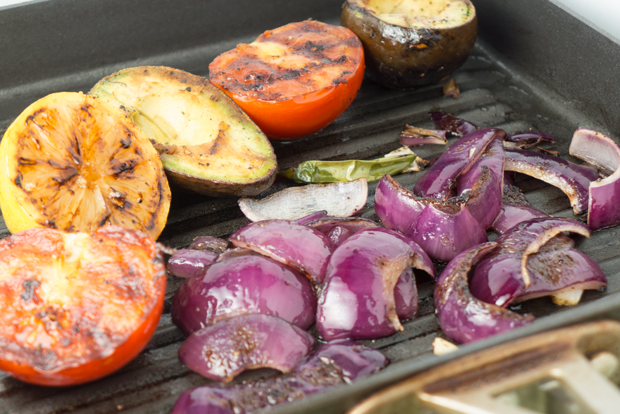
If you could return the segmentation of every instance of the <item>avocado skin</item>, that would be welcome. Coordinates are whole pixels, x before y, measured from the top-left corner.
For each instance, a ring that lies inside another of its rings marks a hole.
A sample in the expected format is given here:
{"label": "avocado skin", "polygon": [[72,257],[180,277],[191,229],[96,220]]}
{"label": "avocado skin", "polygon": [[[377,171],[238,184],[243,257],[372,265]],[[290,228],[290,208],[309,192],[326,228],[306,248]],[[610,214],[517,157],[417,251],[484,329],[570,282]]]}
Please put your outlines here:
{"label": "avocado skin", "polygon": [[396,89],[410,89],[439,82],[447,78],[466,61],[474,45],[477,34],[477,16],[474,11],[474,16],[462,25],[450,28],[435,29],[429,28],[418,29],[390,24],[380,19],[356,0],[345,0],[341,17],[341,24],[354,32],[362,42],[365,54],[366,74],[373,80],[389,88]]}

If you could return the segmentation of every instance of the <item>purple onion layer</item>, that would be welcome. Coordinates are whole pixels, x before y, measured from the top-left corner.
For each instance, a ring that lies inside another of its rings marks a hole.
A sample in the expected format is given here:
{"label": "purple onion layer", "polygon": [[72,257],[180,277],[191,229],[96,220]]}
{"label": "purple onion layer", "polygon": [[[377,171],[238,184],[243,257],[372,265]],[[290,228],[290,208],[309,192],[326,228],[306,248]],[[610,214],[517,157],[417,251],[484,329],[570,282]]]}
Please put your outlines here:
{"label": "purple onion layer", "polygon": [[167,265],[168,272],[175,276],[183,278],[189,278],[194,274],[215,262],[219,254],[206,250],[178,249],[169,259]]}
{"label": "purple onion layer", "polygon": [[501,208],[503,196],[503,183],[493,171],[486,166],[482,166],[481,171],[471,189],[467,190],[468,198],[465,205],[470,214],[479,224],[481,228],[485,230],[491,226]]}
{"label": "purple onion layer", "polygon": [[184,332],[188,334],[223,319],[243,314],[252,314],[257,313],[277,316],[304,329],[308,329],[314,323],[316,308],[316,300],[310,283],[304,276],[292,269],[267,257],[256,255],[241,255],[215,264],[188,279],[179,287],[172,300],[171,313],[173,322]]}
{"label": "purple onion layer", "polygon": [[613,173],[608,177],[602,180],[592,182],[589,188],[588,213],[588,224],[590,228],[595,229],[607,227],[620,224],[620,146],[609,137],[599,132],[579,127],[573,136],[569,151],[572,155]]}
{"label": "purple onion layer", "polygon": [[405,320],[413,318],[417,314],[418,306],[418,295],[416,281],[412,268],[407,268],[403,272],[398,280],[394,289],[395,308],[396,313],[400,320]]}
{"label": "purple onion layer", "polygon": [[[507,306],[524,293],[531,283],[532,278],[527,269],[527,261],[529,256],[536,253],[548,242],[565,231],[573,232],[589,237],[589,230],[585,225],[575,220],[566,218],[549,218],[532,219],[521,223],[509,230],[496,240],[498,246],[493,252],[482,259],[476,268],[470,283],[470,290],[476,298],[503,307]],[[568,236],[561,235],[562,240]]]}
{"label": "purple onion layer", "polygon": [[444,261],[448,261],[465,249],[487,240],[486,232],[466,207],[467,197],[451,198],[445,201],[431,198],[418,197],[402,187],[390,176],[386,175],[380,181],[375,193],[375,211],[385,226],[405,234],[417,243],[431,258]]}
{"label": "purple onion layer", "polygon": [[429,203],[417,220],[405,233],[421,247],[431,258],[446,262],[451,260],[459,253],[470,247],[487,241],[487,235],[485,231],[465,206],[466,200],[449,199],[454,203],[444,202]]}
{"label": "purple onion layer", "polygon": [[477,130],[479,128],[474,124],[461,118],[457,118],[449,114],[444,112],[437,111],[435,112],[430,112],[429,115],[431,118],[440,129],[449,131],[460,136],[468,134]]}
{"label": "purple onion layer", "polygon": [[505,233],[510,229],[522,222],[535,218],[539,218],[550,217],[546,214],[529,206],[517,206],[509,204],[502,204],[500,211],[491,227],[496,232],[501,235]]}
{"label": "purple onion layer", "polygon": [[588,191],[591,182],[597,179],[598,175],[597,171],[593,168],[576,164],[559,157],[528,150],[505,150],[506,159],[505,166],[505,171],[513,171],[525,174],[541,180],[560,189],[568,196],[575,214],[580,214],[585,213],[588,209]]}
{"label": "purple onion layer", "polygon": [[228,246],[228,241],[216,237],[210,236],[199,236],[201,237],[196,237],[190,245],[188,249],[199,250],[205,250],[216,253],[220,254],[227,250]]}
{"label": "purple onion layer", "polygon": [[335,386],[347,384],[358,379],[372,375],[386,366],[390,362],[380,352],[366,346],[348,341],[333,341],[324,345],[305,362],[298,367],[293,373],[262,381],[225,387],[220,385],[203,386],[185,391],[178,399],[172,410],[172,414],[202,414],[206,413],[223,414],[240,414],[251,413],[281,404],[294,401]]}
{"label": "purple onion layer", "polygon": [[560,234],[548,242],[535,254],[530,255],[527,261],[527,268],[531,283],[526,289],[514,302],[515,303],[543,296],[548,296],[575,289],[587,290],[600,288],[607,285],[607,280],[599,265],[587,255],[572,248],[574,243],[571,239],[564,235]]}
{"label": "purple onion layer", "polygon": [[438,279],[434,294],[435,307],[440,326],[445,334],[450,338],[460,343],[467,343],[479,340],[529,324],[534,321],[531,315],[521,315],[503,308],[479,300],[473,296],[469,290],[468,281],[468,275],[472,267],[482,257],[494,249],[498,245],[494,242],[489,242],[471,248],[461,253],[450,262]]}
{"label": "purple onion layer", "polygon": [[413,194],[420,196],[431,197],[439,199],[445,199],[449,197],[451,191],[459,176],[467,172],[471,166],[475,163],[482,153],[494,139],[501,139],[505,132],[497,129],[481,129],[470,133],[462,137],[449,147],[429,169],[420,178],[413,188]]}
{"label": "purple onion layer", "polygon": [[194,332],[183,342],[178,351],[180,361],[190,369],[212,380],[223,382],[229,382],[246,369],[271,368],[285,373],[292,372],[310,352],[314,345],[314,338],[310,334],[279,318],[267,315],[254,314],[252,315],[242,315],[227,319]]}
{"label": "purple onion layer", "polygon": [[360,231],[348,239],[335,250],[329,262],[326,284],[321,294],[317,311],[317,328],[320,334],[325,340],[342,339],[371,339],[386,336],[403,329],[395,309],[394,289],[404,270],[417,264],[432,266],[428,257],[422,252],[413,248],[414,243],[401,234],[388,229],[379,228]]}
{"label": "purple onion layer", "polygon": [[404,129],[401,132],[399,139],[401,144],[405,146],[414,146],[428,144],[436,144],[443,145],[447,144],[446,133],[448,131],[442,130],[430,130],[406,125]]}
{"label": "purple onion layer", "polygon": [[458,180],[458,193],[463,194],[464,192],[472,189],[476,181],[482,172],[482,168],[485,167],[489,168],[494,174],[497,180],[499,180],[500,186],[503,186],[504,179],[504,148],[500,139],[494,139],[471,168],[460,176]]}
{"label": "purple onion layer", "polygon": [[249,248],[299,270],[315,283],[323,283],[328,260],[335,246],[327,236],[313,228],[287,220],[266,220],[249,224],[230,236],[231,243],[238,247]]}

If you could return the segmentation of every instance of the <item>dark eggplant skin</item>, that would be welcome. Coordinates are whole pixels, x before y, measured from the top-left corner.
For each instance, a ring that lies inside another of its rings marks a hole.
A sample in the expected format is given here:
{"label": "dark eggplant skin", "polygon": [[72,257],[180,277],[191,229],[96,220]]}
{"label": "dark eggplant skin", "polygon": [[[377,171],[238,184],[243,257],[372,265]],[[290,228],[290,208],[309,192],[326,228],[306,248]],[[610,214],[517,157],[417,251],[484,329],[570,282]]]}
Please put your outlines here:
{"label": "dark eggplant skin", "polygon": [[468,0],[463,0],[473,11],[472,16],[463,24],[447,28],[412,28],[393,24],[383,21],[372,11],[365,6],[364,0],[345,0],[341,17],[341,24],[354,32],[363,43],[367,73],[370,78],[387,87],[394,89],[409,89],[442,81],[448,77],[465,62],[473,47],[477,34],[477,17],[473,4]]}

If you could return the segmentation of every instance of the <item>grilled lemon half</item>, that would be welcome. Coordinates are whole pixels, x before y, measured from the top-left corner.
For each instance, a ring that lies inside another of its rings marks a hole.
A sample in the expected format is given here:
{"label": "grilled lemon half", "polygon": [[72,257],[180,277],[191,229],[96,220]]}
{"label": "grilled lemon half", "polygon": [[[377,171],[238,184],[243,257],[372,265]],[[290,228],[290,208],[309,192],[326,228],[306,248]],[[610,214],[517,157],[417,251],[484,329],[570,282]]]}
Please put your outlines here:
{"label": "grilled lemon half", "polygon": [[25,109],[8,128],[0,144],[0,206],[7,228],[13,233],[39,226],[56,228],[73,232],[81,231],[92,233],[105,224],[111,224],[145,232],[154,239],[158,237],[165,225],[170,205],[170,190],[159,156],[141,130],[118,109],[94,97],[74,92],[63,92],[49,95],[35,102]]}

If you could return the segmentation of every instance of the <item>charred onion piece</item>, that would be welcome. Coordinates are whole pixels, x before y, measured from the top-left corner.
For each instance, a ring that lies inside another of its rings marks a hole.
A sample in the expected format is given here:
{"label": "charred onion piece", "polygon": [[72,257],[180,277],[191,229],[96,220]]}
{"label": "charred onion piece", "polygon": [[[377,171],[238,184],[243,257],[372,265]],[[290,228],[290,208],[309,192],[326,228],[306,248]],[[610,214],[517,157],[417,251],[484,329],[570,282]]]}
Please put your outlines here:
{"label": "charred onion piece", "polygon": [[522,132],[509,135],[504,138],[504,145],[506,148],[517,149],[525,149],[533,147],[537,145],[543,141],[556,143],[557,142],[556,138],[549,134],[543,132],[537,131],[529,131],[527,132]]}
{"label": "charred onion piece", "polygon": [[322,210],[307,215],[301,218],[294,220],[295,223],[307,225],[310,222],[325,218],[327,216],[327,212],[326,210]]}
{"label": "charred onion piece", "polygon": [[[559,236],[563,245],[560,249],[566,250],[572,247],[572,241],[560,233],[568,231],[589,237],[590,231],[585,225],[575,220],[566,218],[537,218],[518,224],[496,240],[498,247],[489,255],[482,259],[476,268],[470,283],[470,288],[475,297],[486,302],[505,307],[526,291],[534,279],[545,276],[529,272],[528,259],[531,255],[535,254],[552,239]],[[573,262],[568,261],[564,266],[571,268]],[[563,282],[559,281],[554,285],[558,286]],[[541,269],[536,266],[534,270]]]}
{"label": "charred onion piece", "polygon": [[294,267],[306,275],[312,281],[316,283],[322,283],[324,279],[328,260],[334,248],[332,241],[322,233],[310,227],[286,220],[266,220],[249,224],[231,235],[230,240],[234,246],[248,248],[270,257],[284,264]]}
{"label": "charred onion piece", "polygon": [[580,214],[585,213],[588,209],[588,189],[591,182],[596,180],[598,176],[597,171],[593,168],[575,164],[556,156],[525,150],[505,150],[505,170],[519,172],[541,180],[562,190],[569,198],[572,207],[575,214]]}
{"label": "charred onion piece", "polygon": [[490,227],[501,208],[502,192],[503,186],[501,180],[489,169],[485,166],[482,166],[482,171],[478,178],[475,182],[472,189],[468,193],[469,197],[466,202],[466,206],[471,215],[479,224],[482,229],[486,229]]}
{"label": "charred onion piece", "polygon": [[442,130],[432,130],[411,126],[407,124],[400,134],[400,144],[407,146],[414,146],[426,144],[436,144],[443,145],[447,144],[446,133],[448,131]]}
{"label": "charred onion piece", "polygon": [[550,217],[546,214],[529,206],[517,206],[503,203],[497,216],[491,227],[495,232],[501,235],[505,233],[510,229],[522,222],[535,218]]}
{"label": "charred onion piece", "polygon": [[[598,289],[607,285],[607,280],[599,265],[587,255],[572,248],[574,244],[573,240],[563,234],[559,234],[548,242],[535,254],[529,256],[526,266],[532,283],[513,303],[519,302],[543,296],[553,295],[555,301],[555,295],[580,290]],[[577,304],[578,300],[572,303],[564,300],[563,305]]]}
{"label": "charred onion piece", "polygon": [[172,300],[171,315],[174,322],[181,330],[187,334],[226,318],[242,314],[258,313],[276,316],[307,330],[314,322],[316,306],[316,300],[309,282],[305,277],[294,270],[262,255],[248,255],[241,252],[241,256],[232,256],[227,251],[228,259],[217,263],[188,279],[179,287]]}
{"label": "charred onion piece", "polygon": [[405,233],[421,246],[428,255],[434,259],[447,262],[453,259],[457,254],[470,247],[487,241],[487,236],[485,231],[467,207],[468,199],[458,198],[453,198],[446,201],[439,201],[429,203],[419,216],[415,224]]}
{"label": "charred onion piece", "polygon": [[470,122],[453,116],[447,113],[438,111],[436,112],[430,112],[429,115],[436,125],[443,130],[446,130],[450,132],[459,136],[466,135],[475,131],[479,128],[476,125]]}
{"label": "charred onion piece", "polygon": [[396,313],[400,320],[412,319],[416,314],[418,309],[418,295],[415,277],[412,268],[407,268],[403,272],[398,280],[394,289],[394,299]]}
{"label": "charred onion piece", "polygon": [[169,273],[175,276],[183,278],[187,278],[215,262],[219,254],[205,250],[179,249],[168,259],[167,268]]}
{"label": "charred onion piece", "polygon": [[241,198],[238,203],[240,208],[246,217],[253,222],[272,219],[298,219],[315,212],[325,210],[328,216],[339,217],[349,217],[364,207],[366,203],[368,194],[368,186],[366,178],[348,182],[325,184],[312,184],[299,187],[290,187],[259,200],[248,198]]}
{"label": "charred onion piece", "polygon": [[308,225],[327,235],[334,244],[336,246],[340,245],[345,240],[352,235],[359,231],[366,229],[379,227],[379,224],[369,219],[359,217],[335,218],[327,217],[305,223]]}
{"label": "charred onion piece", "polygon": [[451,145],[425,173],[414,186],[413,191],[415,195],[441,199],[445,199],[449,197],[452,187],[456,184],[456,180],[463,174],[467,172],[476,161],[491,142],[496,139],[501,139],[505,133],[500,130],[490,128],[477,130],[464,136]]}
{"label": "charred onion piece", "polygon": [[330,259],[325,287],[320,296],[317,314],[317,328],[321,336],[327,340],[348,338],[353,339],[371,339],[386,336],[403,329],[395,310],[394,289],[404,270],[413,266],[434,275],[434,268],[428,256],[413,242],[401,234],[388,229],[379,228],[375,229],[362,230],[349,238],[335,250]]}
{"label": "charred onion piece", "polygon": [[212,380],[224,382],[229,382],[246,369],[271,368],[286,373],[293,371],[310,352],[314,345],[314,338],[310,334],[279,318],[267,315],[254,314],[252,315],[242,315],[227,319],[194,332],[181,345],[178,352],[180,361],[190,369]]}
{"label": "charred onion piece", "polygon": [[[470,198],[467,203],[467,207],[471,214],[480,224],[483,229],[489,228],[499,212],[503,196],[504,168],[504,151],[501,139],[494,139],[473,166],[466,172],[460,176],[457,183],[458,189],[458,193],[462,195],[468,193],[470,194]],[[490,170],[487,172],[483,171],[486,169]]]}
{"label": "charred onion piece", "polygon": [[209,236],[201,236],[195,238],[190,245],[188,249],[200,250],[204,250],[220,254],[227,250],[228,246],[228,241],[220,238]]}
{"label": "charred onion piece", "polygon": [[464,172],[458,179],[458,193],[461,194],[472,189],[484,166],[490,169],[496,177],[500,186],[500,193],[502,193],[501,186],[503,186],[504,168],[504,148],[501,140],[495,139],[490,143],[486,149],[468,171]]}
{"label": "charred onion piece", "polygon": [[[375,211],[385,226],[391,229],[400,231],[410,237],[431,257],[438,260],[448,261],[464,250],[474,245],[487,241],[487,236],[485,231],[467,208],[469,197],[456,197],[444,201],[431,198],[418,197],[402,187],[391,176],[385,176],[380,182],[375,193]],[[484,197],[475,197],[471,203],[485,202]],[[485,178],[492,177],[488,173],[481,177],[481,188]],[[494,211],[494,205],[485,207]],[[483,209],[484,205],[480,204],[477,210]]]}
{"label": "charred onion piece", "polygon": [[489,242],[471,248],[461,253],[450,262],[438,279],[434,294],[434,302],[439,323],[444,333],[452,339],[460,343],[466,343],[479,340],[523,326],[533,322],[534,318],[530,315],[521,315],[500,307],[479,300],[471,294],[468,284],[468,274],[479,259],[490,252],[498,245],[494,242]]}
{"label": "charred onion piece", "polygon": [[616,225],[620,223],[620,146],[609,137],[599,132],[582,128],[578,128],[573,136],[569,150],[570,154],[598,167],[603,168],[613,173],[606,179],[590,182],[588,208],[588,224],[590,228],[595,229]]}
{"label": "charred onion piece", "polygon": [[241,414],[253,412],[280,404],[294,401],[334,386],[348,384],[357,379],[370,376],[385,367],[389,362],[380,352],[369,347],[349,341],[333,341],[324,345],[304,363],[297,368],[293,373],[267,380],[246,384],[237,384],[229,387],[219,386],[202,386],[185,391],[179,398],[172,410],[172,414],[193,414],[202,413],[225,414]]}

